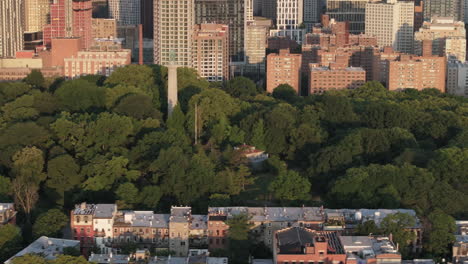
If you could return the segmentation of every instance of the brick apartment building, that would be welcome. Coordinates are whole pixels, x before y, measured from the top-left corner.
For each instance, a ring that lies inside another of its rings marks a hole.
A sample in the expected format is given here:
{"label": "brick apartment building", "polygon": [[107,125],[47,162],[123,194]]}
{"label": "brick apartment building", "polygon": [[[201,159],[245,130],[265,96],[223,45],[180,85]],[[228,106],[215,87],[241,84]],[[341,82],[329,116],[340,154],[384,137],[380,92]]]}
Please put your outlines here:
{"label": "brick apartment building", "polygon": [[287,50],[280,50],[279,53],[272,53],[267,56],[267,92],[272,93],[275,88],[282,84],[287,84],[291,86],[299,95],[300,93],[301,74],[300,70],[302,61],[301,63],[302,58],[301,54],[292,54]]}
{"label": "brick apartment building", "polygon": [[343,234],[353,234],[355,227],[360,223],[371,220],[379,226],[381,221],[385,216],[398,212],[407,213],[416,218],[416,225],[408,228],[414,232],[417,238],[413,241],[413,249],[418,252],[421,248],[422,227],[413,210],[397,209],[393,210],[373,209],[362,209],[356,210],[350,209],[330,210],[321,208],[307,207],[210,207],[206,215],[192,215],[190,207],[172,207],[170,214],[156,214],[151,211],[118,211],[115,205],[101,204],[92,205],[84,203],[77,206],[71,213],[71,224],[74,239],[82,241],[82,248],[85,253],[91,244],[100,248],[102,252],[108,252],[112,248],[118,248],[122,243],[133,242],[146,249],[167,249],[175,252],[177,256],[186,256],[190,248],[208,248],[209,250],[227,247],[229,227],[225,222],[237,214],[248,214],[252,225],[251,229],[258,242],[262,242],[273,250],[275,232],[290,227],[302,227],[318,231],[336,231]]}
{"label": "brick apartment building", "polygon": [[429,88],[435,88],[442,92],[445,92],[445,88],[446,82],[445,78],[446,74],[446,61],[445,57],[427,56],[416,56],[401,54],[398,59],[389,63],[388,84],[387,86],[390,91],[411,88],[419,90]]}
{"label": "brick apartment building", "polygon": [[359,67],[348,67],[345,65],[337,63],[331,63],[329,67],[321,67],[315,64],[311,64],[310,69],[310,77],[309,94],[313,94],[322,93],[326,91],[332,90],[355,89],[365,84],[366,80],[366,72],[363,68]]}
{"label": "brick apartment building", "polygon": [[74,210],[71,211],[70,221],[71,223],[71,228],[73,235],[73,240],[79,240],[82,253],[86,256],[94,245],[94,238],[95,234],[93,218],[96,212],[96,205],[83,203],[76,206]]}

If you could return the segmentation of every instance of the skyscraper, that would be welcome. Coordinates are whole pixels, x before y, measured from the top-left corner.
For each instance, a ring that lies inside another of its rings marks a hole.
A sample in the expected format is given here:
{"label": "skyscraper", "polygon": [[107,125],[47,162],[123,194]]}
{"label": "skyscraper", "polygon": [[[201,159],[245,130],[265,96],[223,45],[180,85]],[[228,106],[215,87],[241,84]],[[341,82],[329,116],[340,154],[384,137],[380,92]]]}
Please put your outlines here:
{"label": "skyscraper", "polygon": [[23,24],[22,19],[24,4],[23,0],[1,0],[0,3],[0,57],[11,57],[15,56],[16,51],[23,50]]}
{"label": "skyscraper", "polygon": [[456,20],[456,21],[460,21],[464,19],[464,0],[426,0],[423,2],[424,14],[424,20],[429,21],[435,17],[450,17]]}
{"label": "skyscraper", "polygon": [[366,4],[371,0],[327,0],[326,11],[330,18],[340,22],[349,21],[350,25],[350,33],[356,34],[364,32],[365,28],[365,20]]}
{"label": "skyscraper", "polygon": [[244,33],[246,21],[253,20],[253,15],[249,12],[253,12],[252,5],[247,3],[253,0],[195,0],[195,19],[197,24],[208,23],[212,23],[225,24],[229,26],[229,34],[230,43],[229,45],[231,60],[235,62],[244,61],[244,37],[245,39]]}
{"label": "skyscraper", "polygon": [[394,0],[385,0],[381,2],[371,3],[366,4],[365,25],[365,34],[376,37],[378,41],[378,46],[382,48],[386,46],[391,46],[396,50],[407,53],[411,53],[413,50],[414,15],[414,3]]}
{"label": "skyscraper", "polygon": [[311,29],[313,24],[316,23],[320,22],[320,18],[322,10],[322,0],[304,0],[303,3],[303,7],[304,13],[303,18],[304,22],[309,32]]}
{"label": "skyscraper", "polygon": [[195,25],[194,10],[194,0],[155,0],[154,5],[154,60],[155,64],[168,65],[171,60],[176,64],[183,67],[191,67],[192,53],[191,54],[193,27]]}
{"label": "skyscraper", "polygon": [[72,32],[74,37],[80,37],[83,50],[84,49],[88,49],[91,45],[93,40],[92,37],[92,0],[73,0],[72,7],[73,13],[73,17]]}
{"label": "skyscraper", "polygon": [[50,11],[50,0],[25,0],[25,4],[24,13],[25,11],[24,30],[26,32],[42,32],[44,26],[48,23],[48,19]]}
{"label": "skyscraper", "polygon": [[108,0],[109,10],[109,18],[113,18],[116,19],[118,25],[137,25],[141,23],[140,13],[141,11],[141,0]]}
{"label": "skyscraper", "polygon": [[277,29],[270,31],[271,35],[278,36],[285,36],[301,44],[305,31],[302,27],[303,19],[303,0],[277,0],[277,16],[276,21]]}
{"label": "skyscraper", "polygon": [[153,11],[154,7],[153,4],[153,0],[141,0],[140,8],[141,10],[141,23],[143,26],[143,37],[149,39],[153,39],[154,23]]}

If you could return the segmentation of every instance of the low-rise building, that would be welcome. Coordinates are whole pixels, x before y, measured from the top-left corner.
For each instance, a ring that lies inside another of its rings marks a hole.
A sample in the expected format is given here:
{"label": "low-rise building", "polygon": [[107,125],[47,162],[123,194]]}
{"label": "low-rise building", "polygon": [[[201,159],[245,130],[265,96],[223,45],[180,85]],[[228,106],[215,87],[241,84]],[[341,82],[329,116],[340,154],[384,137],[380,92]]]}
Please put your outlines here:
{"label": "low-rise building", "polygon": [[452,250],[452,259],[455,264],[465,264],[468,260],[468,221],[456,221],[456,223],[455,242],[453,245]]}
{"label": "low-rise building", "polygon": [[94,245],[95,240],[94,239],[94,217],[97,205],[93,204],[88,204],[85,202],[75,206],[75,209],[71,211],[71,215],[70,217],[72,234],[75,240],[80,241],[81,251],[85,256],[88,252]]}
{"label": "low-rise building", "polygon": [[356,264],[360,263],[364,264],[379,263],[395,263],[393,264],[401,263],[402,257],[398,251],[397,247],[388,237],[370,236],[340,236],[339,238],[347,255],[346,264]]}
{"label": "low-rise building", "polygon": [[0,203],[0,226],[7,224],[15,224],[16,222],[16,217],[17,211],[16,211],[13,203]]}
{"label": "low-rise building", "polygon": [[131,64],[131,50],[121,50],[119,51],[105,51],[101,52],[91,51],[79,51],[75,56],[69,57],[64,59],[64,76],[70,78],[74,78],[79,77],[85,75],[90,75],[97,74],[106,76],[110,76],[115,69]]}
{"label": "low-rise building", "polygon": [[316,231],[305,228],[297,227],[291,227],[275,232],[274,238],[273,259],[275,264],[298,263],[322,263],[326,264],[339,263],[346,263],[346,254],[342,245],[336,232]]}
{"label": "low-rise building", "polygon": [[72,248],[79,249],[80,247],[80,240],[71,240],[54,238],[50,238],[45,236],[42,236],[22,250],[6,261],[5,260],[5,264],[9,264],[13,263],[13,259],[28,254],[35,254],[43,256],[47,260],[54,260],[58,256],[63,254],[64,249],[68,248]]}
{"label": "low-rise building", "polygon": [[234,148],[236,149],[235,150],[240,152],[242,156],[246,158],[249,162],[251,165],[255,165],[260,164],[264,161],[268,159],[269,156],[265,151],[256,149],[256,147],[247,145],[246,146],[245,144]]}

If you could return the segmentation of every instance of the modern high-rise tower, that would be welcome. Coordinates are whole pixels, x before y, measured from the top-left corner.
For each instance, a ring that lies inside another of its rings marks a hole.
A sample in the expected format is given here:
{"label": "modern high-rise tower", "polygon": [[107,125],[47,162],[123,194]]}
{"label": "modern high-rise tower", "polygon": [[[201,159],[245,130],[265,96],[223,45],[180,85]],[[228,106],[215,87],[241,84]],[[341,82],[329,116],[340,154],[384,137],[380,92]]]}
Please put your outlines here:
{"label": "modern high-rise tower", "polygon": [[365,32],[366,34],[377,38],[379,47],[391,46],[396,50],[406,53],[412,53],[413,49],[414,17],[414,2],[406,2],[394,0],[385,0],[381,2],[371,3],[366,4],[365,25]]}
{"label": "modern high-rise tower", "polygon": [[465,6],[464,0],[425,0],[423,4],[424,12],[424,21],[431,21],[432,18],[439,17],[448,17],[452,18],[457,21],[464,21],[464,4]]}
{"label": "modern high-rise tower", "polygon": [[277,28],[270,31],[271,35],[278,36],[286,36],[293,40],[301,43],[305,32],[304,28],[300,28],[303,26],[303,0],[277,0],[277,15],[276,22]]}
{"label": "modern high-rise tower", "polygon": [[191,54],[193,28],[195,24],[194,11],[194,0],[155,0],[154,5],[154,60],[155,64],[164,65],[169,65],[170,60],[176,64],[183,67],[191,67],[192,53]]}
{"label": "modern high-rise tower", "polygon": [[326,12],[330,18],[340,22],[348,21],[350,25],[350,33],[356,34],[365,32],[365,20],[366,4],[371,0],[327,0],[326,8]]}
{"label": "modern high-rise tower", "polygon": [[24,0],[1,0],[0,3],[0,57],[14,57],[16,52],[23,49],[23,16]]}
{"label": "modern high-rise tower", "polygon": [[116,19],[118,25],[124,26],[125,25],[137,25],[141,23],[140,13],[141,11],[141,0],[109,0],[108,2],[109,18],[113,18]]}

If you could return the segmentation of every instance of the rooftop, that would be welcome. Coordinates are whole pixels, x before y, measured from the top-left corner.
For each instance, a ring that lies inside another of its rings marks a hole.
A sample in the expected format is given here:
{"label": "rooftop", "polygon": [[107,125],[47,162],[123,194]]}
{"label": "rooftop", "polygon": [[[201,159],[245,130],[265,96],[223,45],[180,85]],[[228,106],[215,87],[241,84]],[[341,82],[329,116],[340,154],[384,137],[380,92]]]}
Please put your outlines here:
{"label": "rooftop", "polygon": [[320,240],[324,242],[326,241],[328,245],[328,254],[346,254],[336,232],[322,232],[314,231],[309,229],[298,227],[292,227],[285,229],[281,230],[276,233],[278,244],[280,254],[304,254],[304,248],[307,247],[312,246]]}
{"label": "rooftop", "polygon": [[94,216],[96,218],[112,218],[115,214],[117,211],[117,205],[115,204],[97,204],[95,209]]}
{"label": "rooftop", "polygon": [[63,254],[63,249],[69,247],[79,247],[80,241],[76,240],[69,240],[65,239],[51,238],[44,236],[42,236],[28,246],[22,250],[5,262],[5,264],[9,264],[12,263],[12,259],[28,254],[41,254],[47,260],[53,260],[59,255]]}
{"label": "rooftop", "polygon": [[92,253],[88,260],[91,262],[102,264],[106,264],[110,263],[115,264],[128,264],[129,262],[129,256],[127,255],[108,254],[96,254]]}
{"label": "rooftop", "polygon": [[170,220],[172,222],[185,222],[189,221],[191,214],[191,207],[174,207],[174,205],[171,209]]}
{"label": "rooftop", "polygon": [[96,205],[94,204],[88,204],[85,202],[82,203],[77,205],[75,205],[75,208],[73,212],[74,215],[94,215],[94,213],[96,209]]}

